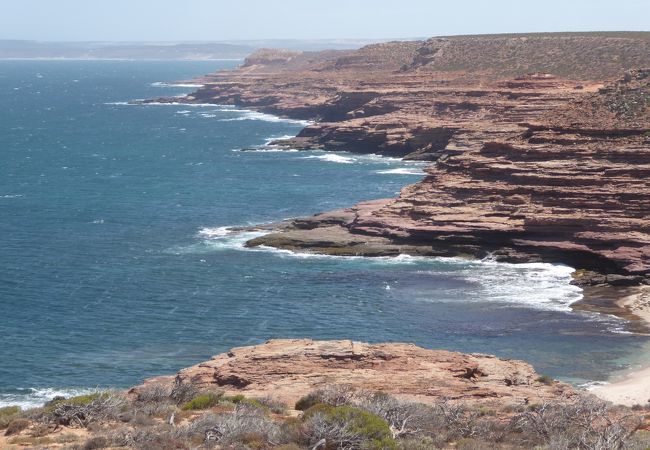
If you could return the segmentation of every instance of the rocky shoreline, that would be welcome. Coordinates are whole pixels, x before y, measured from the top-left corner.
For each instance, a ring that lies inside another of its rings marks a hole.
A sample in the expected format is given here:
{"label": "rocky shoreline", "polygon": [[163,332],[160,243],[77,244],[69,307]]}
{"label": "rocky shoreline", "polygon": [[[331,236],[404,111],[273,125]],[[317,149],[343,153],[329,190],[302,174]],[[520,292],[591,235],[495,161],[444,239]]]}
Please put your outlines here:
{"label": "rocky shoreline", "polygon": [[[633,286],[648,283],[650,268],[650,204],[645,200],[650,192],[647,176],[650,172],[650,70],[633,69],[650,63],[645,50],[650,34],[611,35],[586,33],[565,35],[437,38],[428,41],[379,44],[349,52],[281,53],[267,51],[249,58],[241,68],[201,77],[202,88],[184,98],[173,101],[235,105],[291,118],[315,120],[294,138],[270,144],[289,148],[337,150],[432,161],[422,182],[404,188],[398,198],[363,202],[344,210],[329,212],[280,224],[275,231],[248,244],[343,255],[381,256],[402,253],[437,256],[488,257],[498,261],[563,263],[576,268],[577,285]],[[628,72],[578,55],[586,51],[624,54]],[[477,67],[455,68],[460,62],[448,58],[451,51],[462,60],[485,46]],[[497,57],[502,45],[515,46],[518,54],[514,61],[488,64],[492,57]],[[555,73],[529,73],[525,70],[547,69],[543,54],[554,51],[554,64],[567,63]]]}
{"label": "rocky shoreline", "polygon": [[[483,448],[507,449],[540,448],[556,442],[567,442],[567,448],[579,448],[578,444],[588,442],[591,448],[645,448],[649,442],[645,432],[650,426],[647,406],[638,405],[633,409],[613,405],[538,373],[528,363],[484,355],[424,349],[407,343],[371,344],[347,340],[317,341],[306,339],[279,339],[252,346],[236,348],[172,375],[152,378],[126,392],[104,391],[68,398],[57,398],[42,407],[23,411],[18,408],[0,408],[0,448],[135,448],[139,449],[246,448],[294,450],[335,448],[430,449]],[[597,446],[606,435],[608,447]]]}

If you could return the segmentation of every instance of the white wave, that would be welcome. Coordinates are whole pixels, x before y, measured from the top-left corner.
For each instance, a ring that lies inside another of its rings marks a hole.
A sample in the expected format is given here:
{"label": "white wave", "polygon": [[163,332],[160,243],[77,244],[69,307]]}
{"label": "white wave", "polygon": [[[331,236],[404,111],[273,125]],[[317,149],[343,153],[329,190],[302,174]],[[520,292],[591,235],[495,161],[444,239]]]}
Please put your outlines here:
{"label": "white wave", "polygon": [[270,146],[271,147],[259,146],[261,147],[256,147],[248,149],[233,149],[232,152],[253,153],[293,153],[300,151],[296,149],[289,149],[280,147],[276,147]]}
{"label": "white wave", "polygon": [[[401,158],[392,157],[376,154],[364,154],[362,155],[358,155],[358,158],[363,161],[378,163],[388,164],[395,163],[405,163]],[[414,165],[419,165],[420,163],[412,162],[414,163],[410,163]]]}
{"label": "white wave", "polygon": [[181,114],[186,115],[192,112],[189,110],[182,110],[180,111],[176,111],[176,114]]}
{"label": "white wave", "polygon": [[129,106],[172,106],[195,107],[215,107],[224,108],[229,105],[222,105],[210,103],[196,103],[174,102],[153,102],[141,103],[137,101],[128,102],[122,101],[116,102],[105,102],[104,105]]}
{"label": "white wave", "polygon": [[335,154],[327,154],[323,155],[315,155],[307,156],[300,159],[318,159],[324,161],[345,164],[351,164],[357,161],[353,158],[343,156]]}
{"label": "white wave", "polygon": [[199,116],[206,118],[213,118],[217,116],[216,114],[206,113],[199,113]]}
{"label": "white wave", "polygon": [[221,227],[205,227],[200,229],[197,234],[202,240],[198,245],[196,244],[184,247],[179,247],[168,250],[171,254],[199,254],[211,252],[217,250],[247,250],[244,244],[251,239],[267,234],[267,232],[251,231],[243,231],[237,227],[223,226]]}
{"label": "white wave", "polygon": [[244,113],[240,117],[221,119],[219,120],[224,122],[239,121],[255,121],[278,122],[290,123],[299,124],[305,126],[309,125],[311,122],[309,121],[284,118],[277,116],[260,112],[247,110],[226,109],[226,111],[239,112]]}
{"label": "white wave", "polygon": [[5,198],[9,199],[12,198],[20,198],[25,196],[21,194],[4,194],[6,195],[1,195],[0,198]]}
{"label": "white wave", "polygon": [[23,389],[17,389],[18,393],[12,393],[0,394],[0,407],[11,406],[19,406],[23,409],[35,408],[41,406],[56,397],[71,397],[101,391],[97,388],[25,388]]}
{"label": "white wave", "polygon": [[[472,293],[462,300],[466,302],[489,302],[505,304],[516,307],[525,307],[541,310],[565,312],[571,312],[570,305],[584,298],[582,289],[571,284],[574,269],[568,266],[545,263],[514,264],[489,261],[480,261],[461,258],[414,256],[402,254],[395,256],[378,257],[350,256],[337,256],[287,250],[261,246],[257,249],[275,253],[279,256],[301,259],[321,259],[362,260],[369,265],[420,265],[424,271],[435,275],[444,274],[460,277],[475,284],[478,292]],[[426,269],[434,265],[431,270]]]}
{"label": "white wave", "polygon": [[410,175],[425,175],[427,174],[423,171],[418,169],[412,168],[394,168],[396,169],[382,170],[378,171],[375,173],[382,174],[389,174]]}
{"label": "white wave", "polygon": [[199,230],[198,234],[203,237],[212,238],[223,237],[233,233],[232,228],[233,227],[224,226],[220,227],[216,227],[212,228],[206,227]]}
{"label": "white wave", "polygon": [[578,385],[578,387],[583,389],[589,391],[597,390],[599,388],[607,385],[611,383],[609,383],[604,381],[588,381],[590,382],[583,383]]}
{"label": "white wave", "polygon": [[571,284],[574,269],[568,266],[545,263],[534,263],[516,264],[485,260],[481,261],[466,261],[466,266],[461,272],[463,278],[479,285],[484,295],[477,296],[479,300],[488,299],[492,301],[517,306],[525,306],[537,309],[557,311],[571,311],[570,305],[582,299],[583,295],[582,289]]}
{"label": "white wave", "polygon": [[150,84],[151,86],[156,87],[180,87],[195,88],[199,88],[204,86],[203,84],[189,83],[175,83],[159,82],[155,82]]}
{"label": "white wave", "polygon": [[[461,299],[450,298],[446,300],[432,299],[438,301],[487,302],[547,311],[572,312],[570,305],[584,298],[582,289],[571,284],[574,269],[569,266],[545,263],[531,263],[519,264],[498,262],[491,260],[472,260],[461,258],[414,256],[403,254],[395,256],[376,257],[327,255],[307,252],[300,252],[263,246],[252,248],[245,247],[245,243],[252,239],[269,233],[264,231],[242,231],[239,227],[207,227],[199,230],[198,235],[202,240],[202,244],[175,251],[179,253],[203,253],[219,250],[233,250],[270,252],[282,258],[352,261],[369,265],[412,266],[419,273],[435,276],[450,276],[469,282],[472,286]],[[616,328],[621,324],[613,319],[611,325]],[[428,293],[421,299],[428,302]]]}
{"label": "white wave", "polygon": [[272,136],[265,139],[265,144],[263,145],[267,146],[276,141],[281,141],[291,139],[295,137],[295,135],[282,135],[280,136]]}

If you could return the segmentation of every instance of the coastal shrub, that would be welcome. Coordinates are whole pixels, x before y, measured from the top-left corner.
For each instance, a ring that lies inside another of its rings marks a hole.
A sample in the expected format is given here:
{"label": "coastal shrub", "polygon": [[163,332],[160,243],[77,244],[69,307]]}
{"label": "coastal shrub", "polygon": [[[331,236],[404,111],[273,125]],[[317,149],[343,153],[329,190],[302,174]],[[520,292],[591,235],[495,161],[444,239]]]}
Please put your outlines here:
{"label": "coastal shrub", "polygon": [[397,443],[397,448],[400,450],[432,450],[440,448],[434,439],[428,436],[414,438],[400,439]]}
{"label": "coastal shrub", "polygon": [[307,395],[300,398],[295,404],[294,408],[299,411],[305,411],[317,404],[322,403],[319,397],[315,393],[311,393]]}
{"label": "coastal shrub", "polygon": [[170,396],[174,402],[178,405],[185,403],[193,399],[198,393],[198,391],[196,387],[189,383],[185,383],[178,375],[175,379],[174,385],[171,390]]}
{"label": "coastal shrub", "polygon": [[137,390],[136,401],[140,403],[160,403],[172,401],[172,387],[164,384],[157,383],[155,384],[146,385]]}
{"label": "coastal shrub", "polygon": [[378,416],[385,420],[389,425],[393,437],[396,438],[411,435],[416,435],[422,432],[426,429],[430,429],[434,427],[438,428],[441,422],[436,411],[432,408],[422,404],[402,401],[382,392],[378,392],[362,396],[360,400],[355,403],[355,406]]}
{"label": "coastal shrub", "polygon": [[486,420],[481,420],[482,414],[475,409],[470,408],[463,404],[456,404],[446,401],[442,401],[435,406],[442,420],[442,425],[450,437],[457,438],[469,438],[479,436],[485,436],[489,433],[491,424]]}
{"label": "coastal shrub", "polygon": [[5,407],[0,407],[0,429],[6,428],[12,421],[20,416],[22,412],[21,408],[18,406],[9,406]]}
{"label": "coastal shrub", "polygon": [[48,403],[40,412],[39,418],[41,422],[53,422],[57,425],[78,426],[84,427],[93,422],[112,420],[117,420],[127,403],[126,399],[121,393],[107,392],[98,392],[96,393],[73,397]]}
{"label": "coastal shrub", "polygon": [[555,381],[553,378],[547,375],[541,375],[535,380],[538,382],[547,385],[553,385]]}
{"label": "coastal shrub", "polygon": [[207,420],[203,420],[203,426],[209,425],[205,431],[205,440],[206,444],[212,444],[227,445],[244,440],[262,442],[263,446],[267,446],[271,442],[277,443],[281,431],[279,425],[270,419],[258,409],[244,404],[239,404],[232,412],[224,414],[215,415],[208,419],[214,421],[210,425]]}
{"label": "coastal shrub", "polygon": [[253,399],[264,407],[269,411],[276,414],[282,414],[286,413],[287,407],[284,403],[270,396],[260,397],[262,398]]}
{"label": "coastal shrub", "polygon": [[337,406],[350,405],[353,401],[356,395],[356,391],[353,386],[345,384],[339,385],[330,385],[316,391],[315,395],[319,398],[321,403],[333,406]]}
{"label": "coastal shrub", "polygon": [[110,392],[93,392],[95,393],[86,394],[67,398],[63,397],[57,397],[52,400],[45,405],[45,408],[51,410],[55,409],[58,405],[63,404],[73,405],[78,406],[85,406],[91,403],[96,400],[110,395]]}
{"label": "coastal shrub", "polygon": [[11,421],[6,428],[4,435],[8,436],[20,433],[20,432],[29,427],[30,421],[26,419],[22,418],[18,418]]}
{"label": "coastal shrub", "polygon": [[343,384],[344,385],[330,385],[310,393],[298,400],[295,404],[294,409],[301,411],[305,411],[317,404],[324,404],[332,406],[339,406],[352,404],[357,392],[352,386]]}
{"label": "coastal shrub", "polygon": [[196,396],[192,399],[181,406],[181,410],[199,410],[208,409],[217,405],[222,398],[222,396],[218,394],[211,392],[206,392],[208,393],[203,393]]}
{"label": "coastal shrub", "polygon": [[181,450],[195,448],[199,447],[188,441],[178,430],[166,424],[158,426],[132,429],[126,428],[114,431],[107,436],[111,447],[123,447],[141,450]]}
{"label": "coastal shrub", "polygon": [[543,403],[513,418],[513,426],[517,429],[533,443],[546,443],[551,444],[557,448],[561,445],[567,448],[577,448],[590,450],[621,449],[625,447],[629,439],[639,428],[643,419],[628,409],[615,408],[603,401],[591,396],[583,396],[571,403]]}
{"label": "coastal shrub", "polygon": [[95,436],[90,438],[85,441],[81,448],[83,450],[94,450],[107,448],[112,446],[112,442],[108,437],[104,436]]}
{"label": "coastal shrub", "polygon": [[343,449],[397,449],[397,444],[393,437],[388,423],[380,417],[362,409],[350,406],[333,406],[320,404],[314,406],[305,412],[305,431],[310,445],[324,444],[328,447]]}

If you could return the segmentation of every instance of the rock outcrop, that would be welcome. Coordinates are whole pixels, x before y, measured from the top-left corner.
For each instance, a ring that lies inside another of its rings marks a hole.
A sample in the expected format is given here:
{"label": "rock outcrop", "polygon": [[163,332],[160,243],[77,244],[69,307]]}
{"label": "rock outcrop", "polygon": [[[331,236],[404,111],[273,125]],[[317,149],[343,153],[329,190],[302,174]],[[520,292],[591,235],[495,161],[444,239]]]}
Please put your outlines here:
{"label": "rock outcrop", "polygon": [[270,340],[262,345],[236,348],[195,366],[181,370],[176,376],[151,378],[144,385],[160,383],[189,383],[200,389],[224,390],[228,394],[241,394],[254,397],[272,396],[291,406],[301,397],[315,390],[331,385],[348,385],[356,389],[372,392],[380,391],[408,400],[431,404],[447,399],[468,404],[496,403],[501,407],[508,405],[521,405],[549,400],[567,400],[577,394],[568,384],[547,381],[539,376],[529,364],[514,360],[505,360],[487,355],[428,350],[409,344],[370,344],[345,340],[341,341],[316,341],[304,339],[290,340]]}
{"label": "rock outcrop", "polygon": [[650,271],[650,123],[650,71],[637,68],[650,66],[650,33],[568,33],[556,34],[457,37],[372,45],[356,51],[293,54],[282,61],[254,56],[242,68],[205,77],[203,87],[182,101],[233,104],[276,114],[315,121],[294,138],[274,144],[302,149],[321,148],[434,161],[422,182],[404,188],[398,198],[361,203],[349,209],[292,221],[278,227],[278,231],[248,243],[332,253],[375,255],[403,252],[436,255],[465,255],[509,261],[547,261],[567,263],[581,270],[583,283],[635,284],[646,281]]}

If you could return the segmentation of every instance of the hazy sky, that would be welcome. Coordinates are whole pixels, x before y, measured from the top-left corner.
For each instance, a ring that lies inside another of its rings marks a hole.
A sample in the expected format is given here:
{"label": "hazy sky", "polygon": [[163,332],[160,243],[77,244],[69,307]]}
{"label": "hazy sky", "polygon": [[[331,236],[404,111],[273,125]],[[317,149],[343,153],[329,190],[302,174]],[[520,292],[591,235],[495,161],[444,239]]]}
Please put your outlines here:
{"label": "hazy sky", "polygon": [[161,41],[290,38],[312,39],[329,38],[397,38],[441,35],[544,31],[628,30],[650,31],[650,0],[461,0],[431,1],[423,0],[324,0],[320,1],[298,0],[0,0],[0,39]]}

